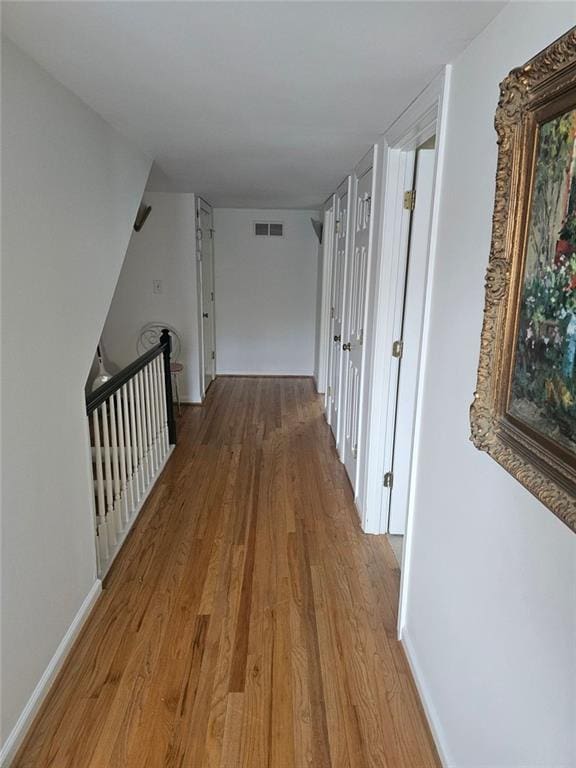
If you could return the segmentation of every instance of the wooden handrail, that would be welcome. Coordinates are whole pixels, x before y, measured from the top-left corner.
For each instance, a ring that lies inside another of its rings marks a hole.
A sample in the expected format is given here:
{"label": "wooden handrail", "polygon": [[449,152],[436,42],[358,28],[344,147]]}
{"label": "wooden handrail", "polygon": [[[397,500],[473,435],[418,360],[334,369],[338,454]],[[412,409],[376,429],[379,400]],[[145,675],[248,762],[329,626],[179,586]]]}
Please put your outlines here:
{"label": "wooden handrail", "polygon": [[176,427],[173,409],[172,380],[170,368],[171,340],[170,332],[164,328],[160,336],[160,343],[156,345],[127,366],[87,396],[86,401],[86,409],[88,417],[101,405],[105,402],[149,363],[161,354],[163,355],[166,398],[166,406],[169,440],[170,444],[176,444]]}
{"label": "wooden handrail", "polygon": [[156,345],[116,374],[86,397],[86,406],[87,414],[89,415],[127,382],[132,378],[152,360],[164,351],[165,343],[162,342]]}

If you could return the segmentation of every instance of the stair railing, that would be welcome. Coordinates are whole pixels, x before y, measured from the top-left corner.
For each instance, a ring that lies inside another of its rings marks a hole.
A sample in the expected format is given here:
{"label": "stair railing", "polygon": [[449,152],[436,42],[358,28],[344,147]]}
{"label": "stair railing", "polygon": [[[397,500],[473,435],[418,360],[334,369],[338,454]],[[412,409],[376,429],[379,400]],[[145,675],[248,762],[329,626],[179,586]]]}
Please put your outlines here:
{"label": "stair railing", "polygon": [[86,404],[90,432],[95,510],[96,549],[99,577],[105,575],[164,466],[176,442],[176,429],[174,417],[170,365],[171,341],[169,331],[164,329],[160,337],[160,342],[89,395]]}

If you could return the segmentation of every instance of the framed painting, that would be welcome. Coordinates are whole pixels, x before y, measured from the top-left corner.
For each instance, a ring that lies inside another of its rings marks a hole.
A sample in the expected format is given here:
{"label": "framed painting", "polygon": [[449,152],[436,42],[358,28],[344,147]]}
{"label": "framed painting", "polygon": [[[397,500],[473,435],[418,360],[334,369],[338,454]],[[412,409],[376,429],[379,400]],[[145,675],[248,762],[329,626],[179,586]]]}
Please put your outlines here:
{"label": "framed painting", "polygon": [[471,410],[471,439],[478,448],[486,451],[572,529],[576,531],[576,27],[524,65],[512,71],[503,82],[495,122],[499,148],[491,251],[487,273],[485,305],[477,386]]}

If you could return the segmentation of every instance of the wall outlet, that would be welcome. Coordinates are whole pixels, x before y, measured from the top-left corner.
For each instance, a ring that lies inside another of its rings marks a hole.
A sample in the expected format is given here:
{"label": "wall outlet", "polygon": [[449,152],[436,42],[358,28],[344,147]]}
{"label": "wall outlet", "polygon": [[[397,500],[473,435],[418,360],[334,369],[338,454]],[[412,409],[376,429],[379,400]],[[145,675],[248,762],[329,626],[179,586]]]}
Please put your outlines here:
{"label": "wall outlet", "polygon": [[157,279],[153,281],[153,293],[156,294],[161,294],[162,292],[162,281]]}

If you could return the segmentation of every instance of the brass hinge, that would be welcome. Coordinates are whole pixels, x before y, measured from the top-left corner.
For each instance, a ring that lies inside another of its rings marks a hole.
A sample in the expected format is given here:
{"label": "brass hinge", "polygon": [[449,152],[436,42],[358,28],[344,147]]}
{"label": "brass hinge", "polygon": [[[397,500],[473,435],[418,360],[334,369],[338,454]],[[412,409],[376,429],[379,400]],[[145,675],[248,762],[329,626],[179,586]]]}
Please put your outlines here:
{"label": "brass hinge", "polygon": [[393,342],[392,349],[392,356],[396,358],[401,358],[403,354],[403,340],[398,340]]}
{"label": "brass hinge", "polygon": [[383,479],[383,483],[384,487],[388,488],[392,488],[393,484],[393,473],[391,472],[386,472]]}
{"label": "brass hinge", "polygon": [[214,360],[215,358],[215,351],[212,351],[211,355],[211,359]]}
{"label": "brass hinge", "polygon": [[415,203],[416,189],[405,191],[403,199],[403,205],[404,209],[408,210],[413,211],[415,207]]}

